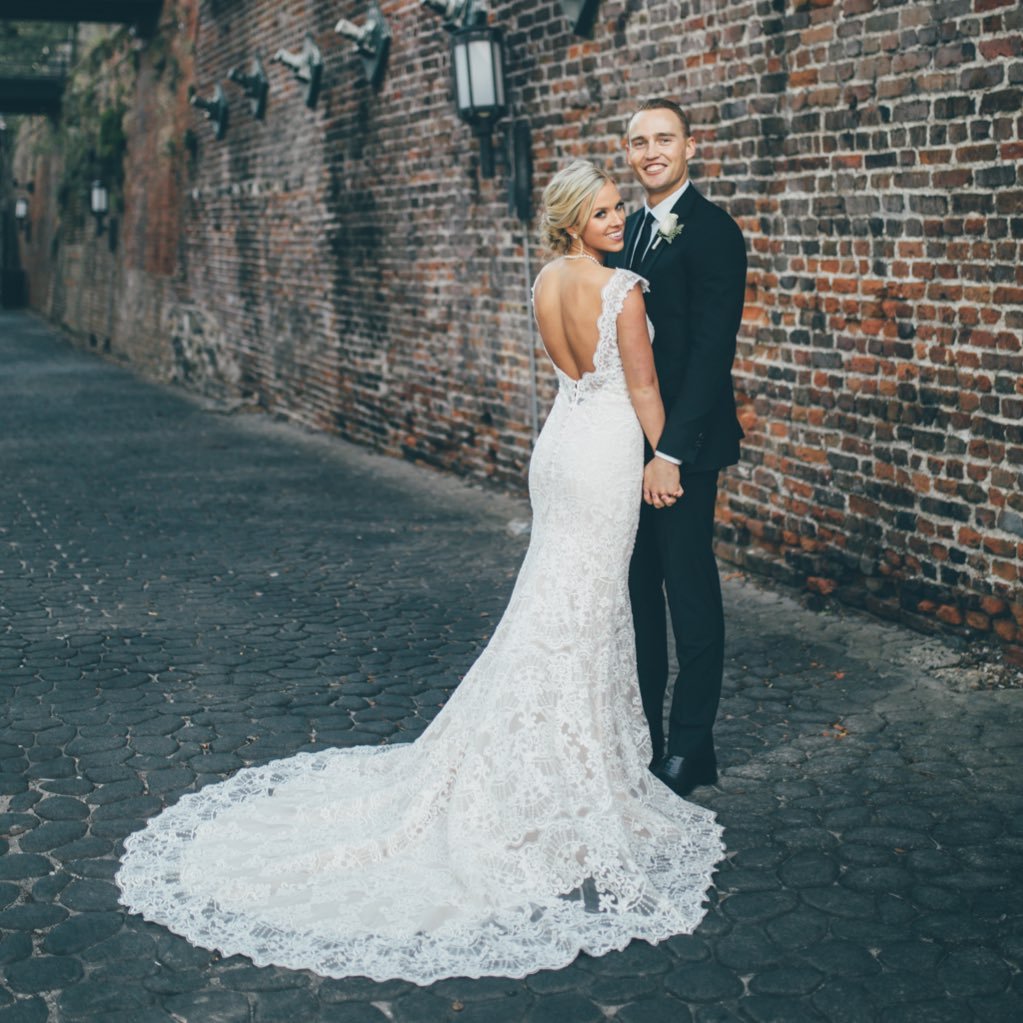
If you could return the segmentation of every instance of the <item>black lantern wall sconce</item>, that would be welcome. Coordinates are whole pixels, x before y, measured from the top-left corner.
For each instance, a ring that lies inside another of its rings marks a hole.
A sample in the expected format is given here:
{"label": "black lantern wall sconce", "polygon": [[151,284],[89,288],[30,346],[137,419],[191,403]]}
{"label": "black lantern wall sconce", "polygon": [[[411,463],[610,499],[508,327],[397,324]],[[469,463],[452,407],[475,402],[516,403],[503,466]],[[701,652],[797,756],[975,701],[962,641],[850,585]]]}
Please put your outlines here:
{"label": "black lantern wall sconce", "polygon": [[486,8],[473,0],[422,0],[423,5],[440,14],[451,33],[451,59],[457,112],[460,118],[468,123],[479,140],[481,173],[484,178],[494,178],[494,155],[491,135],[495,124],[507,111],[504,76],[503,34],[501,29],[489,25]]}
{"label": "black lantern wall sconce", "polygon": [[385,18],[376,3],[372,1],[365,21],[360,27],[345,18],[338,19],[334,31],[352,40],[362,61],[366,78],[372,87],[379,87],[390,45],[391,33]]}
{"label": "black lantern wall sconce", "polygon": [[227,74],[228,79],[240,85],[245,95],[249,99],[251,112],[257,120],[262,120],[265,115],[269,84],[260,56],[256,54],[251,60],[249,74],[244,73],[240,66],[232,67]]}
{"label": "black lantern wall sconce", "polygon": [[94,180],[90,190],[90,210],[96,220],[96,236],[102,235],[104,230],[104,219],[109,211],[109,192],[101,180]]}
{"label": "black lantern wall sconce", "polygon": [[214,137],[218,140],[223,139],[226,133],[228,122],[228,102],[221,86],[217,83],[212,99],[206,99],[198,95],[193,95],[190,102],[194,106],[205,111],[207,119],[212,123],[214,130]]}
{"label": "black lantern wall sconce", "polygon": [[19,196],[15,201],[14,208],[14,215],[16,224],[19,230],[27,234],[29,221],[28,219],[29,209],[28,199]]}
{"label": "black lantern wall sconce", "polygon": [[599,5],[599,0],[561,0],[561,7],[565,17],[570,23],[574,34],[582,36],[588,36],[592,29],[597,9]]}
{"label": "black lantern wall sconce", "polygon": [[306,33],[302,51],[297,53],[280,48],[271,59],[275,62],[282,63],[291,68],[295,77],[306,84],[305,104],[310,108],[314,108],[318,98],[322,81],[323,65],[322,55],[311,34]]}
{"label": "black lantern wall sconce", "polygon": [[455,81],[456,101],[459,117],[471,126],[480,143],[481,174],[485,178],[492,178],[494,174],[494,158],[491,138],[494,124],[506,113],[506,106],[503,67],[503,36],[500,29],[490,27],[486,22],[484,13],[476,23],[456,30],[452,36],[452,60]]}

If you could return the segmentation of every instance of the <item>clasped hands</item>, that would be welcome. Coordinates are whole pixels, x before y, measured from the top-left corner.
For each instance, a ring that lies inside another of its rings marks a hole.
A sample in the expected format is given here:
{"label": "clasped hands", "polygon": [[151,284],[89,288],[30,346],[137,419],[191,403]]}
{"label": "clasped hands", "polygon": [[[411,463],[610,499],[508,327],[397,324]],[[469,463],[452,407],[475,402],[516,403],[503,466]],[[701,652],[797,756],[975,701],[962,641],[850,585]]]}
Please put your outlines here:
{"label": "clasped hands", "polygon": [[643,480],[643,500],[657,509],[671,506],[685,493],[680,482],[680,471],[679,466],[660,457],[654,457],[645,465]]}

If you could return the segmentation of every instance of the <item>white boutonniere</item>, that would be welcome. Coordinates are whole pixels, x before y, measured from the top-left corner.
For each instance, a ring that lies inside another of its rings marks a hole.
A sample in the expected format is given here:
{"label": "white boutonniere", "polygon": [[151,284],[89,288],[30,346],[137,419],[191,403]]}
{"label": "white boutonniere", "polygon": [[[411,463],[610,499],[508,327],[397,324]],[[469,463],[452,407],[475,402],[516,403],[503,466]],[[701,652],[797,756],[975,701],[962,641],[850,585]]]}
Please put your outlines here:
{"label": "white boutonniere", "polygon": [[681,233],[685,224],[678,225],[678,216],[674,213],[668,213],[659,224],[656,237],[651,247],[651,251],[657,247],[663,239],[670,245]]}

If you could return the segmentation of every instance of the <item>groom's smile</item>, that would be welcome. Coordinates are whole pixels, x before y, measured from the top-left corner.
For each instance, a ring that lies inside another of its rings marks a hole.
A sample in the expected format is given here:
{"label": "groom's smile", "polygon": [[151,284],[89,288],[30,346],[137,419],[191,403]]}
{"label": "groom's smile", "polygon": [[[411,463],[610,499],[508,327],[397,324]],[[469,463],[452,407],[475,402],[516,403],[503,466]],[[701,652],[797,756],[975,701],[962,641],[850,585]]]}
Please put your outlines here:
{"label": "groom's smile", "polygon": [[663,109],[640,110],[630,122],[626,145],[628,162],[648,195],[648,203],[652,205],[676,191],[688,178],[688,161],[695,153],[695,140],[687,134],[684,126],[672,111]]}
{"label": "groom's smile", "polygon": [[658,161],[646,164],[644,164],[642,169],[645,175],[652,180],[663,172],[667,170],[667,163]]}

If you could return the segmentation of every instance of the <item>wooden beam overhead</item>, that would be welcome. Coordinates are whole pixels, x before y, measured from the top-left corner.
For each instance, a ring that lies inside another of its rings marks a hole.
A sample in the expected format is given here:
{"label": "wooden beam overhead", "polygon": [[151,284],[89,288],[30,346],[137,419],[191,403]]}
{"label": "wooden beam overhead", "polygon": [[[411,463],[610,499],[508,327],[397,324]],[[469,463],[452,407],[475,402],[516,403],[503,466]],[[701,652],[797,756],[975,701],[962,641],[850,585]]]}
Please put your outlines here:
{"label": "wooden beam overhead", "polygon": [[65,80],[63,76],[46,76],[4,75],[0,74],[0,112],[7,114],[37,114],[56,115],[60,109]]}
{"label": "wooden beam overhead", "polygon": [[3,20],[25,20],[118,23],[153,25],[158,16],[162,0],[4,0],[0,10]]}

